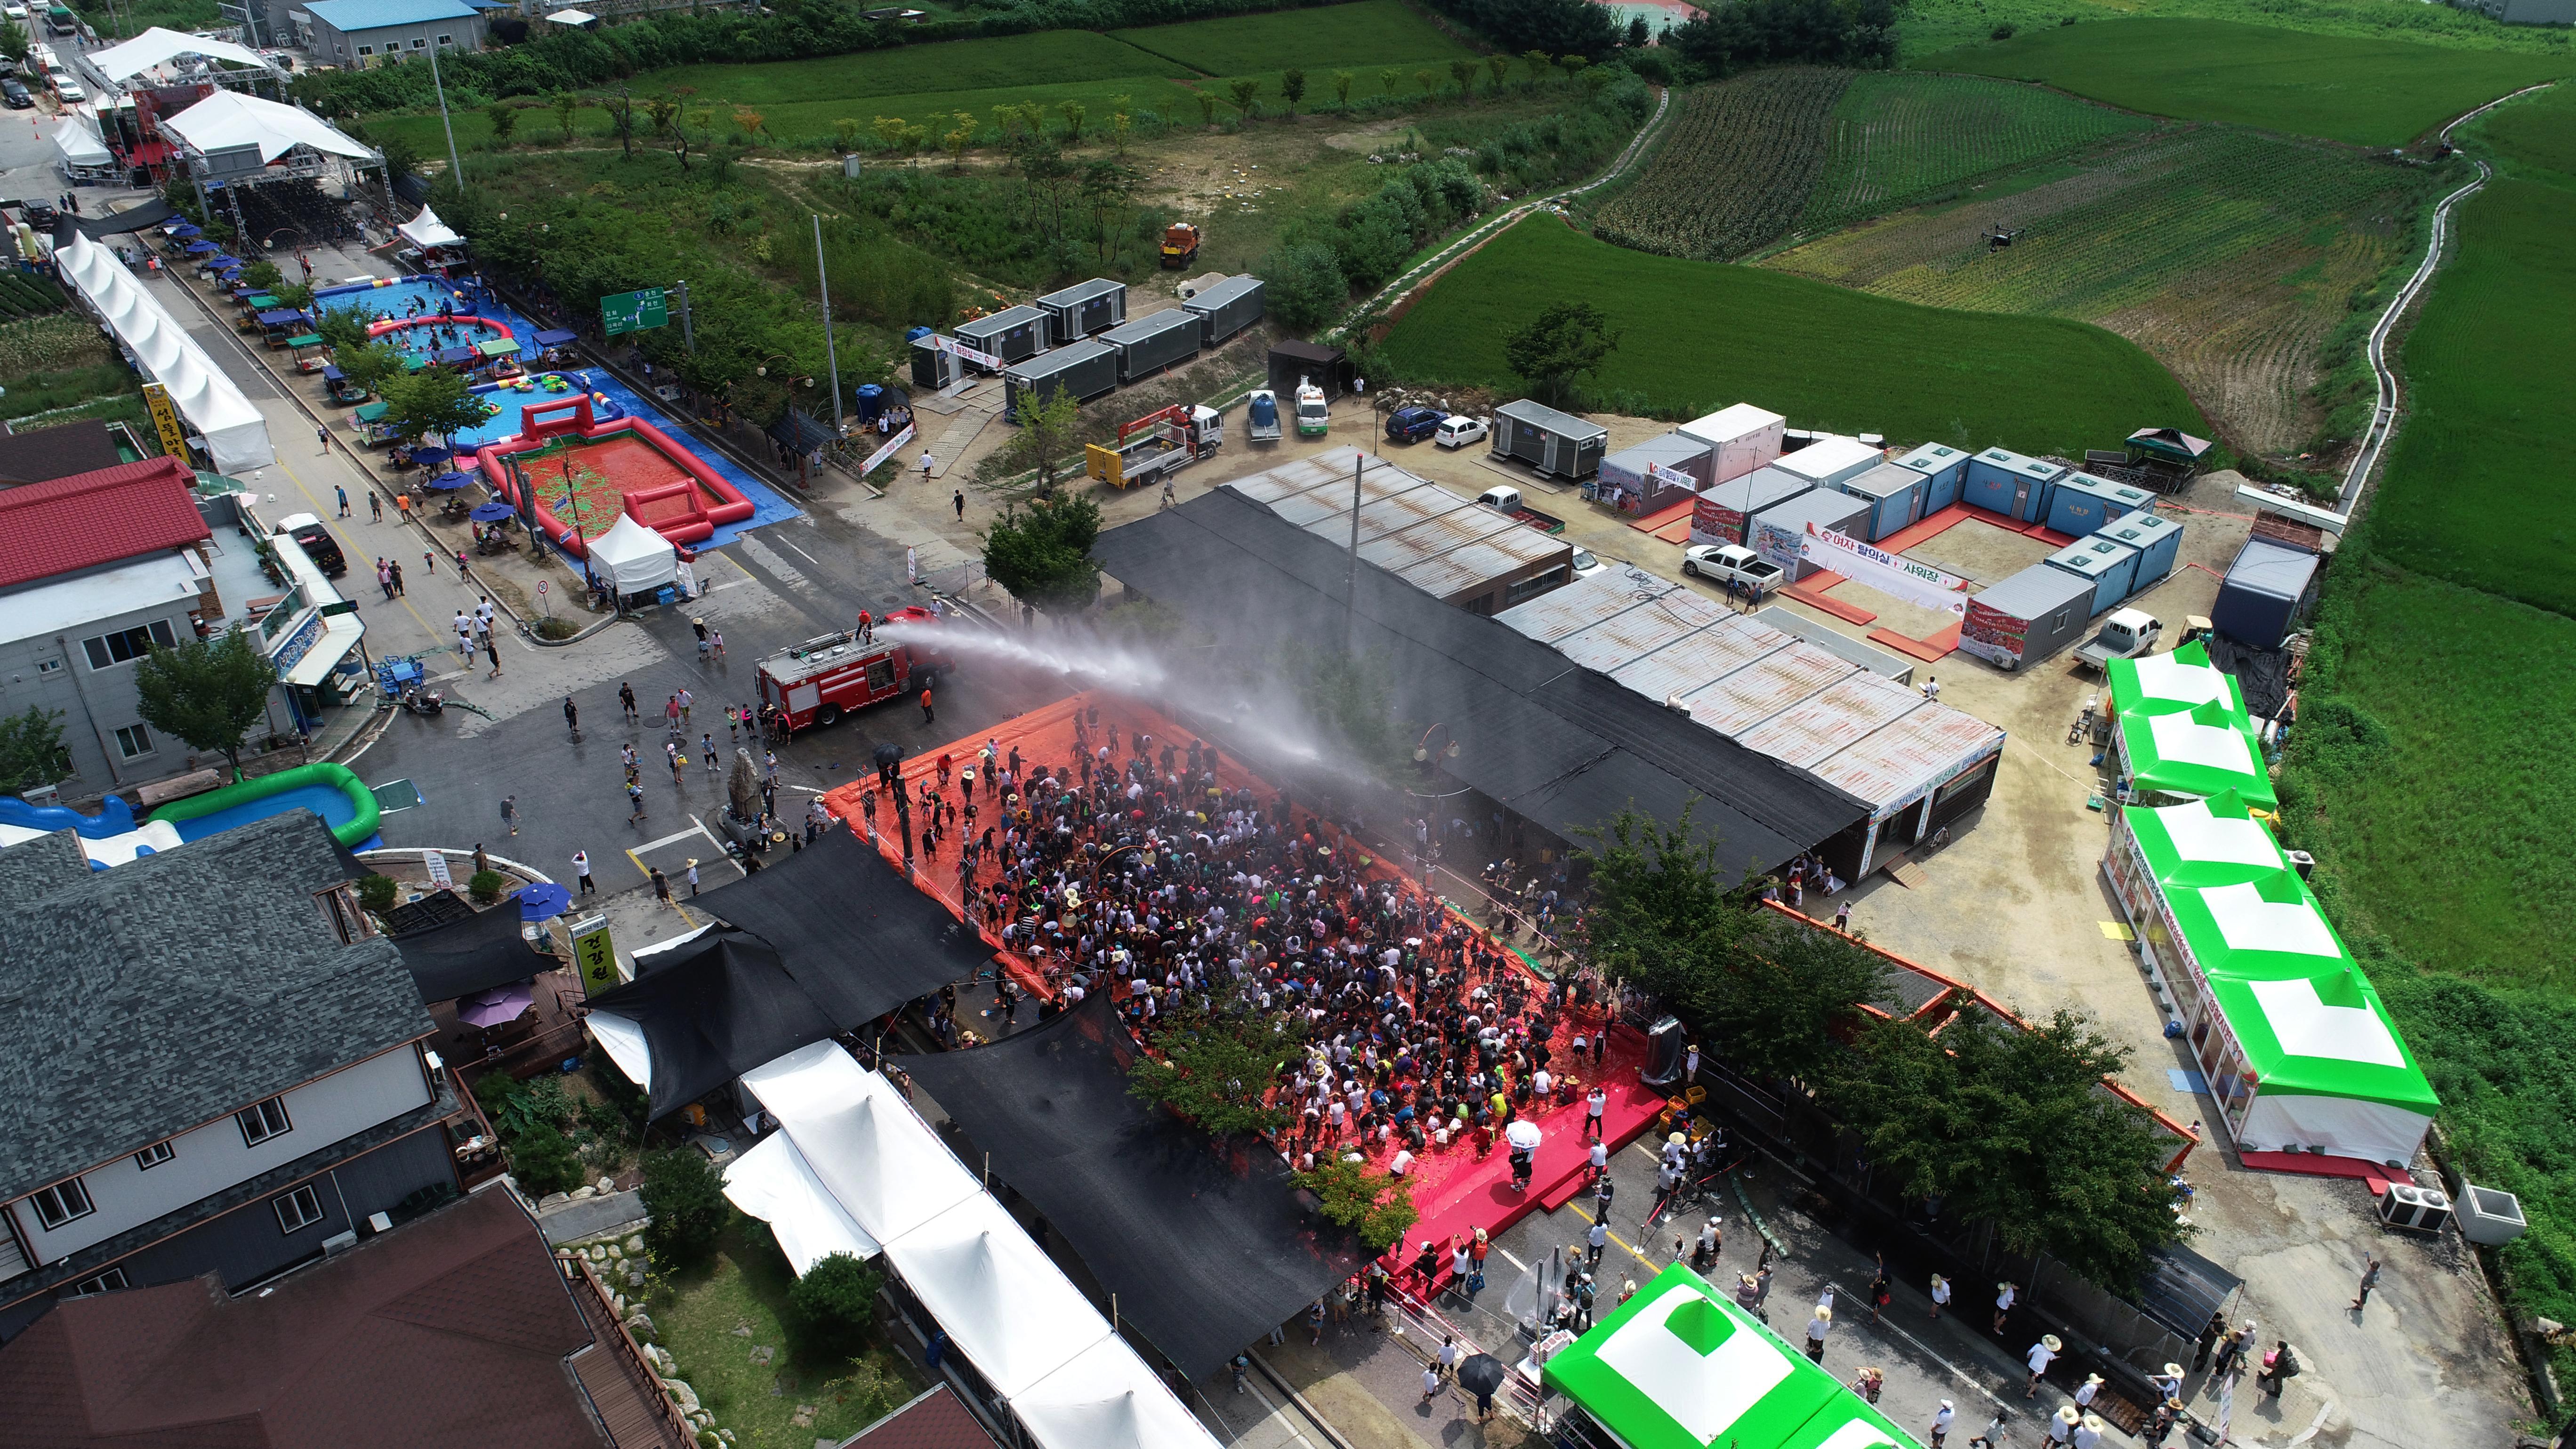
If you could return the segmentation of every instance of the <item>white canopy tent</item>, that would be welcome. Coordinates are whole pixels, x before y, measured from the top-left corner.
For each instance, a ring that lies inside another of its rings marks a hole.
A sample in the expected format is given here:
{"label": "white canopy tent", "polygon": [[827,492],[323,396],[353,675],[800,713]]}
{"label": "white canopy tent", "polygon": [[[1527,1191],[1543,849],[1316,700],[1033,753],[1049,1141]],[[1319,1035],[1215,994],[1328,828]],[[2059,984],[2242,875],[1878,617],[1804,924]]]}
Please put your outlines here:
{"label": "white canopy tent", "polygon": [[464,241],[463,237],[448,226],[427,206],[423,206],[419,213],[410,221],[399,226],[396,233],[410,243],[425,250],[459,245]]}
{"label": "white canopy tent", "polygon": [[104,144],[93,115],[86,106],[69,108],[51,139],[67,165],[75,168],[113,165],[114,158]]}
{"label": "white canopy tent", "polygon": [[341,132],[306,109],[223,90],[160,122],[161,128],[201,154],[256,143],[263,164],[272,163],[298,146],[366,163],[381,160],[377,152]]}
{"label": "white canopy tent", "polygon": [[784,1055],[741,1078],[782,1130],[727,1166],[726,1193],[742,1210],[767,1220],[799,1272],[832,1251],[881,1251],[964,1357],[1007,1402],[1041,1449],[1215,1449],[1214,1439],[1001,1205],[989,1196],[884,1076],[864,1070],[838,1044],[826,1040]]}
{"label": "white canopy tent", "polygon": [[274,69],[267,60],[252,50],[229,41],[188,34],[160,27],[152,27],[130,40],[90,53],[86,59],[113,83],[141,76],[178,58],[194,56],[267,70]]}
{"label": "white canopy tent", "polygon": [[633,595],[675,581],[679,573],[675,546],[661,534],[637,522],[631,515],[622,513],[607,532],[588,541],[588,555],[594,570],[609,580],[619,594]]}
{"label": "white canopy tent", "polygon": [[164,386],[184,420],[201,435],[216,472],[239,476],[276,462],[264,416],[111,250],[78,232],[54,254],[59,273],[100,316],[149,377]]}

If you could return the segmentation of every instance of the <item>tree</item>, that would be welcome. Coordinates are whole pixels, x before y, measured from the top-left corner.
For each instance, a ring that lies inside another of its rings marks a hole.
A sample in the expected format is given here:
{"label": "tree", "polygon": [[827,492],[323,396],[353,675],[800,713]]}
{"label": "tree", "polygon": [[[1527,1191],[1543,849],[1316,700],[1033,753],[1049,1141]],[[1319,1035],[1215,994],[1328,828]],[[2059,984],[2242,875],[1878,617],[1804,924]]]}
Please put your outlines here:
{"label": "tree", "polygon": [[1281,1067],[1303,1047],[1304,1031],[1252,1009],[1239,987],[1229,983],[1204,1003],[1166,1013],[1129,1069],[1129,1091],[1139,1099],[1164,1106],[1218,1139],[1275,1132],[1289,1123],[1293,1109],[1268,1099]]}
{"label": "tree", "polygon": [[833,124],[836,151],[844,155],[856,152],[860,123],[854,118],[839,118]]}
{"label": "tree", "polygon": [[1240,117],[1248,121],[1251,111],[1257,102],[1260,85],[1258,78],[1240,78],[1230,82],[1228,89],[1229,99],[1237,107]]}
{"label": "tree", "polygon": [[942,144],[950,155],[953,169],[962,170],[962,160],[964,152],[972,142],[976,133],[977,121],[971,113],[961,111],[954,114],[959,126],[942,136]]}
{"label": "tree", "polygon": [[1025,506],[1011,504],[982,534],[988,576],[1024,603],[1043,608],[1082,609],[1096,600],[1099,589],[1099,569],[1089,556],[1100,527],[1100,507],[1086,496],[1031,499]]}
{"label": "tree", "polygon": [[1490,93],[1499,96],[1502,92],[1512,60],[1508,54],[1494,53],[1486,56],[1484,63],[1490,75]]}
{"label": "tree", "polygon": [[1415,70],[1413,76],[1417,84],[1427,96],[1435,94],[1438,86],[1438,73],[1426,67]]}
{"label": "tree", "polygon": [[1617,350],[1622,334],[1609,327],[1606,317],[1588,302],[1559,302],[1550,304],[1533,321],[1505,335],[1504,347],[1507,364],[1547,403],[1560,406],[1570,398],[1577,379],[1595,371]]}
{"label": "tree", "polygon": [[239,778],[241,748],[251,728],[264,721],[269,694],[279,678],[275,666],[238,627],[212,639],[185,638],[175,647],[156,645],[137,665],[134,681],[140,700],[140,714],[146,723],[189,744],[192,749],[222,751]]}
{"label": "tree", "polygon": [[1396,95],[1401,79],[1400,71],[1392,68],[1380,69],[1379,76],[1383,94],[1391,99]]}
{"label": "tree", "polygon": [[283,275],[278,267],[272,262],[261,260],[244,267],[241,273],[241,283],[253,289],[254,293],[274,292],[283,282]]}
{"label": "tree", "polygon": [[1453,79],[1458,87],[1462,101],[1470,97],[1475,78],[1481,66],[1476,60],[1468,58],[1455,58],[1450,63],[1449,68]]}
{"label": "tree", "polygon": [[637,126],[632,95],[621,90],[618,95],[607,99],[603,104],[608,116],[610,131],[620,142],[624,159],[631,160]]}
{"label": "tree", "polygon": [[1589,64],[1587,56],[1579,54],[1566,54],[1558,58],[1556,64],[1564,73],[1569,83]]}
{"label": "tree", "polygon": [[1333,247],[1309,241],[1290,241],[1274,246],[1254,271],[1264,282],[1267,309],[1294,330],[1311,331],[1331,319],[1349,299],[1350,285]]}
{"label": "tree", "polygon": [[884,1283],[881,1275],[847,1252],[838,1252],[819,1260],[798,1277],[789,1289],[786,1319],[799,1356],[813,1366],[837,1368],[863,1351],[874,1325],[876,1301]]}
{"label": "tree", "polygon": [[1091,214],[1097,256],[1104,262],[1110,261],[1117,241],[1133,229],[1112,222],[1132,205],[1135,193],[1145,178],[1136,168],[1112,159],[1102,159],[1083,168],[1080,190],[1081,198]]}
{"label": "tree", "polygon": [[369,341],[354,347],[333,347],[333,359],[349,381],[371,395],[380,393],[387,380],[403,375],[405,371],[404,354],[391,344]]}
{"label": "tree", "polygon": [[1193,90],[1192,94],[1202,112],[1203,126],[1213,126],[1215,119],[1215,113],[1218,100],[1214,95],[1203,90]]}
{"label": "tree", "polygon": [[1087,115],[1087,108],[1077,101],[1067,100],[1060,103],[1058,109],[1064,120],[1066,128],[1066,142],[1070,145],[1079,145]]}
{"label": "tree", "polygon": [[1524,52],[1521,58],[1525,63],[1528,71],[1528,88],[1534,91],[1546,74],[1554,65],[1554,56],[1544,49],[1531,49]]}
{"label": "tree", "polygon": [[335,361],[340,359],[340,354],[368,346],[372,339],[368,329],[373,318],[355,305],[323,308],[317,316],[315,330],[334,351]]}
{"label": "tree", "polygon": [[509,146],[518,120],[517,110],[503,103],[495,102],[485,107],[485,114],[490,126],[495,149]]}
{"label": "tree", "polygon": [[767,130],[764,113],[746,106],[736,105],[731,109],[731,118],[737,131],[747,138],[755,138]]}
{"label": "tree", "polygon": [[1348,107],[1350,94],[1355,78],[1354,74],[1347,70],[1338,70],[1332,73],[1331,80],[1338,104],[1344,107]]}
{"label": "tree", "polygon": [[1111,132],[1116,155],[1122,159],[1127,154],[1133,123],[1131,98],[1126,96],[1112,97]]}
{"label": "tree", "polygon": [[30,43],[27,33],[13,20],[0,20],[0,54],[13,62],[23,64],[27,59],[30,52]]}
{"label": "tree", "polygon": [[653,136],[665,136],[677,129],[682,107],[676,99],[667,95],[657,94],[646,99],[645,106],[647,117]]}
{"label": "tree", "polygon": [[552,99],[551,107],[557,119],[564,145],[570,146],[574,138],[575,122],[581,102],[576,94],[568,90],[556,92]]}
{"label": "tree", "polygon": [[1320,1210],[1327,1219],[1356,1232],[1372,1253],[1381,1253],[1399,1243],[1421,1215],[1412,1200],[1410,1183],[1391,1174],[1370,1169],[1365,1162],[1336,1157],[1311,1171],[1293,1174],[1297,1186],[1317,1194]]}
{"label": "tree", "polygon": [[314,289],[308,284],[300,282],[282,283],[274,288],[275,293],[287,309],[301,311],[310,310],[315,298]]}
{"label": "tree", "polygon": [[586,1172],[569,1139],[553,1124],[537,1123],[510,1141],[508,1155],[513,1176],[520,1190],[537,1199],[556,1192],[568,1192],[582,1184]]}
{"label": "tree", "polygon": [[0,717],[0,793],[17,794],[69,778],[73,772],[62,739],[63,712],[31,706],[19,714]]}
{"label": "tree", "polygon": [[388,405],[386,420],[401,438],[414,439],[433,434],[444,439],[481,426],[487,419],[484,403],[472,393],[466,376],[445,366],[432,366],[402,377],[388,378],[381,387],[382,400]]}
{"label": "tree", "polygon": [[1643,49],[1651,43],[1651,29],[1645,18],[1641,15],[1631,17],[1628,25],[1625,43],[1627,47],[1634,49]]}
{"label": "tree", "polygon": [[1283,72],[1280,83],[1281,93],[1286,103],[1288,115],[1293,118],[1296,112],[1296,106],[1303,98],[1307,85],[1307,78],[1303,69],[1291,68]]}
{"label": "tree", "polygon": [[667,1270],[690,1267],[706,1258],[730,1218],[731,1206],[723,1194],[722,1177],[703,1154],[686,1147],[648,1153],[643,1157],[640,1204],[650,1219],[642,1233],[655,1266]]}

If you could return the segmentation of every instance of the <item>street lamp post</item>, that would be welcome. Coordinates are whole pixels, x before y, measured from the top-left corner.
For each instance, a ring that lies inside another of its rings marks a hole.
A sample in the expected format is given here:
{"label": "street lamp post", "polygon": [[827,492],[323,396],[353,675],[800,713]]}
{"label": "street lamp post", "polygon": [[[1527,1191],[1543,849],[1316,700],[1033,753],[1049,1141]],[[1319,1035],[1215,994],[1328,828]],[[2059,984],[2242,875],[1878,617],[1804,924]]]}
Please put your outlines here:
{"label": "street lamp post", "polygon": [[[452,173],[461,196],[464,183],[461,163],[454,139],[452,126],[445,98],[437,60],[438,45],[433,44],[429,50],[433,81],[439,104],[443,129],[450,154]],[[388,179],[388,192],[392,184]]]}

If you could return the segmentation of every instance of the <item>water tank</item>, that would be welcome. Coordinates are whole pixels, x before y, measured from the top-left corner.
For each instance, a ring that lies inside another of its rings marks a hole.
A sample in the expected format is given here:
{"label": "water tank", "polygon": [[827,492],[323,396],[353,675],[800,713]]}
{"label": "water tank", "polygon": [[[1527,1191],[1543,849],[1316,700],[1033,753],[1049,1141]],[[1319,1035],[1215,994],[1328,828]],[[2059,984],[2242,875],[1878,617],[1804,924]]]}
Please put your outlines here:
{"label": "water tank", "polygon": [[870,383],[859,384],[854,393],[859,421],[863,424],[873,423],[881,414],[885,405],[885,390],[881,385]]}

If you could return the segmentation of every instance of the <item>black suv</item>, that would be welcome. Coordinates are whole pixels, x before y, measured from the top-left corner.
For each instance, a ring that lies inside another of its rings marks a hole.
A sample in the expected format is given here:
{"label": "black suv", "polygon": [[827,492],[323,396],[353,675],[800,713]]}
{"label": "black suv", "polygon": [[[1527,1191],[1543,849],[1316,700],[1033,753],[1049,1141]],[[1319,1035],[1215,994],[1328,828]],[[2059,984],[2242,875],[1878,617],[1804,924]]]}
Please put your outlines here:
{"label": "black suv", "polygon": [[33,97],[27,87],[16,78],[0,80],[0,103],[4,103],[9,109],[31,109],[35,104]]}

